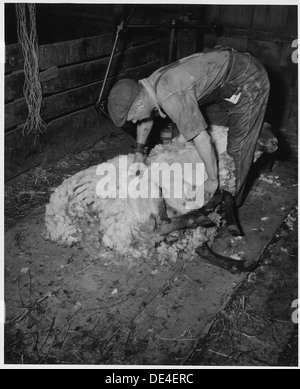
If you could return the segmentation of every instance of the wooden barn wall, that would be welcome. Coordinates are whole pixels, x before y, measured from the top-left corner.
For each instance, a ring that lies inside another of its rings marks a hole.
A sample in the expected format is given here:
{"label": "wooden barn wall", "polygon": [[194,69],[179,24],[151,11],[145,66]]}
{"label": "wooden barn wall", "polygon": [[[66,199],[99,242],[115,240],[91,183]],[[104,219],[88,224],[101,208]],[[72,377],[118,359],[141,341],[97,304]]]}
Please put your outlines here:
{"label": "wooden barn wall", "polygon": [[[67,154],[89,148],[101,138],[115,129],[110,120],[96,112],[95,104],[100,92],[114,40],[114,32],[125,10],[128,14],[129,6],[117,5],[96,6],[86,5],[75,6],[59,5],[45,6],[41,4],[37,7],[37,31],[39,39],[39,52],[40,80],[43,96],[41,116],[47,124],[47,129],[36,138],[31,134],[23,136],[23,128],[27,117],[28,111],[23,93],[24,75],[24,61],[20,45],[16,41],[16,23],[13,5],[9,4],[7,9],[6,30],[6,53],[5,76],[5,179],[9,180],[23,172],[40,164],[44,165]],[[103,97],[107,97],[108,92],[117,79],[127,77],[138,79],[149,75],[168,60],[170,33],[168,29],[147,28],[131,29],[121,33]],[[185,15],[184,6],[176,7],[160,5],[152,6],[145,6],[135,8],[130,19],[131,24],[148,23],[169,23],[174,19]],[[191,53],[196,48],[189,44],[183,53]],[[178,41],[186,39],[187,32],[179,35]],[[194,45],[196,41],[193,35]]]}
{"label": "wooden barn wall", "polygon": [[248,52],[260,60],[267,69],[271,85],[269,103],[267,109],[266,119],[272,124],[278,135],[288,147],[297,150],[298,138],[298,95],[297,64],[292,61],[292,55],[296,48],[292,47],[292,43],[297,37],[297,6],[289,5],[243,5],[239,6],[233,5],[206,5],[204,18],[206,23],[215,23],[221,27],[221,32],[217,34],[206,34],[203,38],[201,43],[203,47],[210,47],[221,44],[228,45],[241,52]]}

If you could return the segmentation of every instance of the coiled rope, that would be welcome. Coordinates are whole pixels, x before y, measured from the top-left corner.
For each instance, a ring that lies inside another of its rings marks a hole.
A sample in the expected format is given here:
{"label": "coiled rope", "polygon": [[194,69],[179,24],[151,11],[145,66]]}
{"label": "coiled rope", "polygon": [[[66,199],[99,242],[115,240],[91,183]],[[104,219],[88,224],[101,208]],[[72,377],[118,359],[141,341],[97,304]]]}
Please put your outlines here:
{"label": "coiled rope", "polygon": [[[42,100],[42,92],[41,85],[39,81],[39,57],[38,42],[36,28],[36,13],[35,4],[31,3],[20,3],[16,5],[18,40],[22,47],[22,51],[24,59],[24,70],[25,80],[23,90],[24,95],[28,108],[28,116],[23,129],[23,136],[33,133],[35,136],[35,140],[39,133],[43,132],[47,125],[43,120],[40,115]],[[28,8],[28,13],[29,21],[26,17],[26,4]]]}

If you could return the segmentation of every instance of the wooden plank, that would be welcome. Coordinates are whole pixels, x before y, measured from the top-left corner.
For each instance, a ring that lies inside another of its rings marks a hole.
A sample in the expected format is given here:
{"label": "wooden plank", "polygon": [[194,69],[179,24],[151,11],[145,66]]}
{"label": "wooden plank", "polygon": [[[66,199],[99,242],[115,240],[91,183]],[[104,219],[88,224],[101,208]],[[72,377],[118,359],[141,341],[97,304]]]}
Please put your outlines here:
{"label": "wooden plank", "polygon": [[23,87],[25,80],[24,72],[20,70],[20,71],[17,72],[13,74],[6,76],[5,77],[5,102],[8,102],[23,96]]}
{"label": "wooden plank", "polygon": [[39,73],[39,79],[40,83],[42,83],[58,77],[58,68],[57,66],[53,66]]}
{"label": "wooden plank", "polygon": [[248,49],[249,53],[261,61],[265,65],[270,69],[274,70],[276,72],[278,68],[278,65],[280,62],[282,46],[282,43],[272,42],[257,40],[249,40],[248,45]]}
{"label": "wooden plank", "polygon": [[35,142],[34,135],[29,135],[24,137],[22,133],[22,127],[20,127],[6,135],[4,140],[5,144],[5,181],[9,180],[21,173],[40,164],[42,160],[41,151],[42,153],[42,147],[41,143],[39,139]]}
{"label": "wooden plank", "polygon": [[17,70],[22,69],[24,65],[24,57],[23,57],[21,45],[18,43],[19,44],[6,45],[5,48],[5,73]]}
{"label": "wooden plank", "polygon": [[274,33],[280,34],[284,32],[286,26],[289,9],[289,5],[255,5],[254,8],[253,20],[252,25],[252,29],[258,31],[268,31]]}
{"label": "wooden plank", "polygon": [[295,5],[290,5],[289,7],[289,11],[287,21],[285,33],[287,35],[289,35],[297,37],[298,33],[298,13],[297,6]]}
{"label": "wooden plank", "polygon": [[[61,92],[69,89],[96,82],[104,78],[109,59],[105,58],[100,60],[91,61],[58,69],[57,78],[48,80],[41,83],[43,95],[48,95]],[[122,53],[118,53],[115,55],[110,68],[109,76],[122,72],[124,70],[124,66],[131,67],[152,61],[159,57],[159,52],[160,48],[159,41],[157,42],[130,48],[126,51],[126,59],[124,64]],[[20,71],[20,72],[8,75],[5,78],[5,102],[8,102],[23,96],[24,73]]]}
{"label": "wooden plank", "polygon": [[18,100],[17,100],[13,102],[6,105],[5,106],[5,131],[20,124],[25,122],[28,114],[28,110],[25,98],[22,99]]}
{"label": "wooden plank", "polygon": [[[39,65],[41,70],[54,66],[61,66],[84,61],[110,55],[113,46],[114,40],[113,34],[106,34],[102,35],[85,38],[50,44],[39,46]],[[6,56],[5,73],[21,69],[23,69],[24,64],[24,60],[20,43],[12,45],[6,46]],[[121,50],[123,46],[122,38],[117,43],[116,52]]]}
{"label": "wooden plank", "polygon": [[[95,82],[103,79],[107,68],[108,60],[107,58],[98,60],[59,69],[59,75],[57,79],[42,83],[42,88],[43,94],[51,94]],[[125,62],[122,57],[122,53],[116,54],[112,62],[109,74],[111,76],[118,74],[124,71],[125,66],[130,68],[132,64],[139,65],[157,58],[158,44],[154,43],[145,45],[131,48],[126,51],[126,57]]]}
{"label": "wooden plank", "polygon": [[250,29],[251,25],[253,10],[253,5],[222,5],[221,8],[219,20],[219,24],[225,27]]}
{"label": "wooden plank", "polygon": [[205,23],[209,24],[214,23],[218,23],[220,15],[221,7],[220,5],[206,5],[205,8]]}
{"label": "wooden plank", "polygon": [[137,46],[159,40],[160,38],[160,33],[161,33],[160,29],[149,29],[141,28],[143,29],[137,28],[129,28],[126,32],[125,40],[126,39],[127,39],[129,48],[130,47]]}
{"label": "wooden plank", "polygon": [[49,123],[46,133],[42,134],[35,144],[33,136],[28,136],[24,137],[22,134],[22,128],[19,128],[6,134],[5,139],[5,181],[9,180],[43,162],[45,164],[62,157],[66,154],[89,148],[101,138],[115,129],[111,121],[102,116],[97,113],[94,107],[89,108],[76,112],[55,120]]}
{"label": "wooden plank", "polygon": [[[76,10],[72,10],[68,7],[66,10],[60,9],[53,10],[53,15],[55,15],[59,18],[64,18],[73,20],[74,19],[86,20],[89,22],[95,21],[99,24],[111,24],[113,21],[112,8],[111,10],[112,5],[107,4],[99,8],[99,6],[94,7],[92,11],[91,7],[94,5],[89,4],[89,8],[84,9],[80,10],[79,8]],[[71,5],[74,7],[74,4]]]}
{"label": "wooden plank", "polygon": [[217,45],[217,41],[218,37],[217,38],[216,34],[205,34],[203,38],[203,49],[210,48],[211,48]]}
{"label": "wooden plank", "polygon": [[242,39],[234,37],[221,36],[217,38],[217,45],[224,45],[229,46],[236,50],[240,52],[245,52],[247,51],[248,41],[247,39]]}
{"label": "wooden plank", "polygon": [[[41,83],[43,95],[47,95],[57,93],[91,83],[99,81],[104,78],[108,62],[108,58],[107,58],[75,65],[69,66],[58,70],[58,77]],[[18,73],[9,75],[5,77],[5,102],[7,102],[23,96],[24,75],[22,71]],[[121,55],[117,54],[113,59],[109,75],[115,74],[124,66],[120,63]]]}
{"label": "wooden plank", "polygon": [[144,45],[130,48],[126,50],[125,57],[125,66],[126,68],[130,68],[135,66],[154,61],[154,60],[159,59],[160,51],[160,41],[157,41],[153,43],[148,43]]}
{"label": "wooden plank", "polygon": [[183,58],[192,54],[196,52],[196,50],[197,30],[179,30],[178,33],[177,54],[177,59]]}
{"label": "wooden plank", "polygon": [[[64,92],[47,97],[43,99],[41,109],[41,116],[45,121],[65,115],[93,104],[97,101],[103,82],[101,81]],[[27,104],[24,98],[23,99],[17,100],[5,105],[5,131],[6,131],[20,124],[25,122],[28,114]],[[115,80],[114,78],[108,78],[104,91],[103,98],[105,97],[112,86]]]}
{"label": "wooden plank", "polygon": [[[110,55],[113,46],[114,40],[113,34],[106,34],[104,35],[91,37],[45,45],[41,46],[39,50],[40,54],[40,65],[41,69],[45,69],[54,66],[68,65],[74,63],[95,59],[103,56]],[[123,42],[119,40],[116,48],[116,52],[120,51],[123,46]]]}
{"label": "wooden plank", "polygon": [[48,162],[57,159],[66,154],[89,148],[98,140],[102,137],[115,129],[111,121],[104,116],[98,114],[94,106],[84,109],[55,120],[50,123],[43,139],[44,144],[52,146],[43,153],[43,160]]}
{"label": "wooden plank", "polygon": [[265,31],[257,31],[253,30],[237,29],[224,27],[222,32],[222,36],[227,37],[239,38],[243,39],[256,40],[273,42],[284,43],[291,43],[291,40],[297,36],[294,36],[281,34]]}
{"label": "wooden plank", "polygon": [[169,5],[165,4],[144,4],[141,6],[137,6],[130,19],[130,24],[157,24],[172,20],[172,16],[177,16],[180,9],[176,6]]}
{"label": "wooden plank", "polygon": [[293,54],[296,49],[296,47],[292,47],[291,44],[283,44],[282,47],[281,58],[280,56],[279,66],[285,68],[285,76],[288,77],[292,76],[294,79],[297,78],[297,74],[298,70],[297,67],[297,63],[294,63],[292,59]]}
{"label": "wooden plank", "polygon": [[142,78],[149,77],[153,72],[159,68],[160,64],[160,60],[159,59],[149,63],[137,67],[131,68],[126,70],[125,75],[126,73],[126,77],[131,78],[135,80],[138,80]]}
{"label": "wooden plank", "polygon": [[[204,5],[202,5],[197,7],[194,13],[194,17],[196,18],[196,22],[203,25],[208,24],[212,24],[212,22],[208,23],[205,18],[206,16],[206,6]],[[203,51],[204,45],[204,35],[205,35],[203,31],[199,29],[200,30],[196,30],[196,41],[195,50],[196,52],[200,52]]]}

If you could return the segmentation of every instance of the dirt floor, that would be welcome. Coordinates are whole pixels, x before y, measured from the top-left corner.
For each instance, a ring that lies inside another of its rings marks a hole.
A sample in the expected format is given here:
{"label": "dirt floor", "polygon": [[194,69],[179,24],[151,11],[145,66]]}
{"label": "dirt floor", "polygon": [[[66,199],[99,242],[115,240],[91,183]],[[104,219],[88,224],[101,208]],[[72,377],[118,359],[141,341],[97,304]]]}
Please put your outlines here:
{"label": "dirt floor", "polygon": [[247,265],[256,264],[257,268],[250,272],[229,271],[212,264],[205,256],[200,255],[192,260],[183,251],[175,263],[160,264],[155,261],[110,262],[112,252],[104,252],[102,258],[95,259],[84,248],[59,246],[43,239],[45,205],[55,187],[75,172],[104,161],[118,154],[131,152],[133,144],[129,138],[119,133],[114,133],[99,142],[90,150],[67,157],[47,167],[41,166],[17,178],[5,187],[5,291],[6,313],[5,338],[5,364],[183,365],[260,366],[298,366],[298,338],[297,325],[292,322],[292,303],[298,296],[297,162],[293,161],[275,162],[272,172],[261,174],[254,182],[246,201],[238,212],[245,235],[242,239],[223,235],[215,244],[215,249],[225,255],[244,260]]}

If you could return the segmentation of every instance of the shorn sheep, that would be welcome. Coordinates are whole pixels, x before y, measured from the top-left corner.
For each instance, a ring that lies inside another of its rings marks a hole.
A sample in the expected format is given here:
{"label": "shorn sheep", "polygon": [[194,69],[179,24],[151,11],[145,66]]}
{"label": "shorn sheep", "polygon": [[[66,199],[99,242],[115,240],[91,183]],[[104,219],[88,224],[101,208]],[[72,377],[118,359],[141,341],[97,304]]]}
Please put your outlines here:
{"label": "shorn sheep", "polygon": [[[154,146],[147,159],[145,169],[140,176],[133,175],[130,166],[133,162],[135,155],[120,155],[98,166],[93,166],[76,174],[65,180],[52,194],[45,214],[46,238],[58,243],[70,246],[76,244],[84,247],[96,257],[103,250],[111,250],[120,258],[131,261],[138,258],[148,259],[155,256],[162,263],[176,260],[180,251],[184,251],[193,258],[196,248],[205,242],[213,241],[221,222],[221,217],[217,212],[213,212],[208,216],[214,223],[213,227],[200,227],[173,232],[166,239],[158,233],[160,225],[165,216],[181,215],[193,209],[198,209],[204,205],[203,186],[207,176],[205,170],[201,182],[195,180],[195,163],[202,162],[192,142],[186,142],[182,136],[177,136],[170,144]],[[235,186],[234,164],[232,158],[226,153],[227,137],[227,127],[211,126],[210,131],[211,139],[216,151],[218,161],[219,183],[221,188],[233,193]],[[182,178],[183,192],[181,198],[174,196],[176,181],[172,175],[170,183],[163,180],[156,182],[157,188],[154,188],[158,196],[141,195],[141,190],[148,184],[148,192],[153,189],[151,175],[154,169],[159,169],[162,173],[174,163],[193,163],[193,176],[184,174]],[[265,146],[273,136],[268,135],[258,146],[255,159],[265,151],[269,152],[275,148]],[[131,188],[135,195],[128,195]]]}

